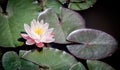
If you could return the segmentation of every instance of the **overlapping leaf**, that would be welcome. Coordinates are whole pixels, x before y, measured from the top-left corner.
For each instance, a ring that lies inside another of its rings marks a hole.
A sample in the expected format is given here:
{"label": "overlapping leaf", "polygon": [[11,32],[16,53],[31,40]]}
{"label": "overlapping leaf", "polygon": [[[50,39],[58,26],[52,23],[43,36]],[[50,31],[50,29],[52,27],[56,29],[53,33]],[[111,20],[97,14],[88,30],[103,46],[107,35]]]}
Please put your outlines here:
{"label": "overlapping leaf", "polygon": [[[49,70],[69,70],[69,68],[73,65],[77,63],[77,62],[74,57],[67,53],[59,50],[58,49],[48,48],[43,48],[43,50],[39,52],[40,51],[34,50],[36,51],[27,52],[27,55],[25,52],[25,54],[22,58],[26,59],[27,60],[31,61],[42,66],[43,67],[45,67],[42,69],[47,68]],[[81,69],[83,69],[84,68],[80,63]]]}
{"label": "overlapping leaf", "polygon": [[63,4],[68,3],[68,7],[69,9],[78,10],[85,10],[93,6],[96,2],[96,0],[68,0],[70,1],[62,0],[58,0]]}
{"label": "overlapping leaf", "polygon": [[57,13],[61,12],[59,10],[60,7],[62,7],[62,4],[57,1],[59,0],[43,0],[42,4],[43,3],[44,3],[43,8],[45,9],[50,8],[55,9],[53,10]]}
{"label": "overlapping leaf", "polygon": [[57,15],[53,10],[49,8],[49,9],[44,10],[46,11],[41,12],[38,18],[38,20],[44,19],[45,21],[45,22],[49,23],[50,27],[54,28],[55,36],[55,42],[58,43],[67,43],[66,38],[70,32],[71,32],[77,29],[84,28],[85,27],[84,23],[85,23],[83,18],[77,13],[71,10],[65,8],[61,8],[60,11],[60,13],[58,17]]}
{"label": "overlapping leaf", "polygon": [[94,4],[95,2],[96,4],[96,0],[71,0],[71,1],[68,7],[71,9],[78,10],[84,10],[89,8],[93,6]]}
{"label": "overlapping leaf", "polygon": [[79,58],[88,59],[99,59],[107,57],[112,55],[112,53],[116,50],[117,46],[116,40],[111,36],[108,34],[104,32],[98,30],[92,29],[78,29],[80,30],[76,30],[71,33],[70,34],[67,38],[67,40],[74,42],[81,43],[81,44],[72,45],[68,45],[67,47],[69,51],[77,57]]}
{"label": "overlapping leaf", "polygon": [[5,53],[2,59],[2,63],[5,70],[39,70],[39,65],[37,65],[29,61],[22,59],[21,60],[21,56],[20,58],[15,52],[12,51],[8,51],[10,52]]}
{"label": "overlapping leaf", "polygon": [[1,31],[0,36],[0,46],[5,47],[16,47],[21,45],[21,42],[18,41],[19,37],[20,39],[20,34],[23,30],[24,32],[23,24],[26,23],[30,23],[31,20],[37,18],[38,14],[37,11],[38,13],[38,6],[33,3],[33,0],[17,0],[19,1],[15,0],[8,0],[7,11],[6,9],[7,14],[6,15],[1,13],[3,12],[1,10],[0,13],[0,33]]}
{"label": "overlapping leaf", "polygon": [[89,70],[116,70],[113,68],[109,65],[103,62],[95,60],[87,60],[87,63]]}

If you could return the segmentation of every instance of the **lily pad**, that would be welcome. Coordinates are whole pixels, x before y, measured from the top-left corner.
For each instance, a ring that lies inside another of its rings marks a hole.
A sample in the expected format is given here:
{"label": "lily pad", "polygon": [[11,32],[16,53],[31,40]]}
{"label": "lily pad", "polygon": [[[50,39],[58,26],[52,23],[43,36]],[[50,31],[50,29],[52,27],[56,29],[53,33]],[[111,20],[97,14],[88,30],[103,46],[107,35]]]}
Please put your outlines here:
{"label": "lily pad", "polygon": [[91,7],[93,7],[93,6],[96,2],[98,0],[67,0],[69,1],[63,0],[58,0],[63,4],[67,3],[68,4],[68,8],[74,10],[85,10]]}
{"label": "lily pad", "polygon": [[60,13],[58,17],[57,14],[53,11],[55,10],[48,8],[50,9],[47,9],[39,14],[38,20],[40,21],[42,19],[46,20],[44,21],[48,23],[49,23],[50,27],[53,28],[54,28],[55,36],[55,43],[68,43],[66,40],[66,38],[69,34],[70,33],[75,30],[78,29],[86,27],[85,26],[85,22],[83,18],[81,17],[83,16],[81,16],[77,13],[71,10],[64,8],[60,8]]}
{"label": "lily pad", "polygon": [[71,0],[71,2],[69,4],[68,8],[75,10],[84,10],[89,8],[93,6],[96,2],[96,0]]}
{"label": "lily pad", "polygon": [[89,70],[116,70],[113,68],[109,65],[103,62],[95,60],[87,60],[87,63]]}
{"label": "lily pad", "polygon": [[22,58],[18,56],[17,53],[13,52],[14,51],[10,51],[8,52],[3,55],[2,62],[3,66],[5,70],[38,70],[39,69],[39,65],[37,65],[29,61],[22,59],[20,59]]}
{"label": "lily pad", "polygon": [[117,43],[115,39],[110,35],[102,31],[93,29],[80,29],[76,30],[69,34],[69,37],[68,35],[67,40],[71,41],[72,42],[76,42],[81,44],[68,45],[67,47],[70,52],[74,55],[79,58],[86,59],[101,59],[112,55],[113,53],[117,48]]}
{"label": "lily pad", "polygon": [[59,11],[60,13],[59,8],[62,7],[62,4],[57,1],[59,0],[43,0],[44,6],[43,5],[44,9],[50,8],[54,9],[56,13],[59,13]]}
{"label": "lily pad", "polygon": [[23,23],[30,23],[30,21],[36,18],[37,18],[38,14],[38,7],[40,6],[35,5],[33,2],[33,0],[17,0],[19,1],[15,0],[8,0],[8,3],[6,11],[8,13],[4,14],[3,15],[2,10],[0,10],[0,30],[1,34],[0,35],[0,46],[5,47],[15,47],[19,46],[23,44],[23,43],[17,40],[20,38],[21,38],[20,35],[21,32],[24,31],[23,25],[25,24]]}
{"label": "lily pad", "polygon": [[40,65],[40,66],[44,67],[43,70],[45,68],[49,70],[69,70],[69,69],[73,64],[77,63],[76,59],[74,57],[67,53],[59,50],[58,49],[48,48],[43,48],[43,50],[41,51],[33,50],[35,51],[27,52],[27,55],[26,53],[21,57],[25,59],[33,62]]}

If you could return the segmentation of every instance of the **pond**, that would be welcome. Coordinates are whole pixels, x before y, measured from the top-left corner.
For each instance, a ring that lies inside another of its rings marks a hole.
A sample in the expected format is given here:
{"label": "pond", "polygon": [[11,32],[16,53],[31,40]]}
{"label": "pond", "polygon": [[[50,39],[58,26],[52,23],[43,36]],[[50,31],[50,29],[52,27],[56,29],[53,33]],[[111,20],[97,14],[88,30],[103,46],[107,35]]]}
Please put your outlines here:
{"label": "pond", "polygon": [[[36,70],[40,69],[41,70],[91,70],[97,70],[98,67],[101,70],[105,69],[106,70],[110,69],[111,70],[120,70],[120,59],[120,50],[119,46],[120,42],[119,15],[118,17],[119,11],[118,13],[119,8],[118,8],[119,2],[111,0],[97,0],[95,4],[89,8],[88,8],[87,4],[79,7],[75,7],[80,4],[89,2],[89,0],[82,1],[76,0],[54,0],[56,1],[49,0],[45,2],[46,1],[40,0],[34,0],[35,2],[33,3],[32,4],[33,0],[27,1],[22,0],[18,3],[17,1],[8,0],[8,4],[6,0],[0,0],[0,6],[1,4],[0,13],[0,33],[1,31],[0,40],[0,70],[7,70],[11,69],[16,70],[32,70],[32,69]],[[96,0],[90,0],[90,4],[95,1]],[[36,4],[36,1],[40,3],[36,5]],[[52,8],[54,9],[47,9],[49,8],[53,7]],[[59,11],[59,7],[63,7],[60,9]],[[51,23],[52,24],[47,24],[47,23]],[[24,3],[22,2],[26,2],[26,4]],[[39,11],[39,15],[38,17],[38,13]],[[47,46],[47,48],[45,47],[43,46]],[[35,6],[32,5],[35,4],[35,5]],[[76,10],[79,9],[81,10]],[[51,44],[46,44],[49,43]],[[90,48],[93,47],[95,48]]]}

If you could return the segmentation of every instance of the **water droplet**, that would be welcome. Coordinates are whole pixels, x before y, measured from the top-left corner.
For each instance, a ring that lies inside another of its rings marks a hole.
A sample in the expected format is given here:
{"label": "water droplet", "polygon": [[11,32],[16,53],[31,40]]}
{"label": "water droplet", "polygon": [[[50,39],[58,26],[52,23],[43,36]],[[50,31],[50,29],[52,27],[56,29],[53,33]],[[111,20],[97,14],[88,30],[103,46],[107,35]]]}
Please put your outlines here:
{"label": "water droplet", "polygon": [[56,49],[55,48],[55,52],[58,52],[60,50]]}
{"label": "water droplet", "polygon": [[64,50],[63,53],[63,54],[67,54]]}

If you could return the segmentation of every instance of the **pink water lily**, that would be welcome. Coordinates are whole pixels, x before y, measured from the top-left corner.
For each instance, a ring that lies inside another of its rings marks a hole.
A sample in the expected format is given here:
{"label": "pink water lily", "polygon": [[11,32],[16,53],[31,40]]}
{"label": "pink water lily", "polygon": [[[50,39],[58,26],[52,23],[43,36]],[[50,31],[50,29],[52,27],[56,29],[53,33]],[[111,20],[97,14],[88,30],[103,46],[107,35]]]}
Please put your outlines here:
{"label": "pink water lily", "polygon": [[37,20],[33,19],[32,23],[31,21],[31,26],[27,25],[29,24],[24,24],[24,28],[27,34],[23,34],[22,32],[21,36],[28,41],[25,42],[27,43],[25,44],[30,45],[36,44],[36,46],[42,48],[44,45],[44,43],[50,43],[54,41],[55,40],[54,37],[53,28],[47,29],[49,28],[49,24],[48,23],[44,23],[44,22],[42,19],[40,22]]}

